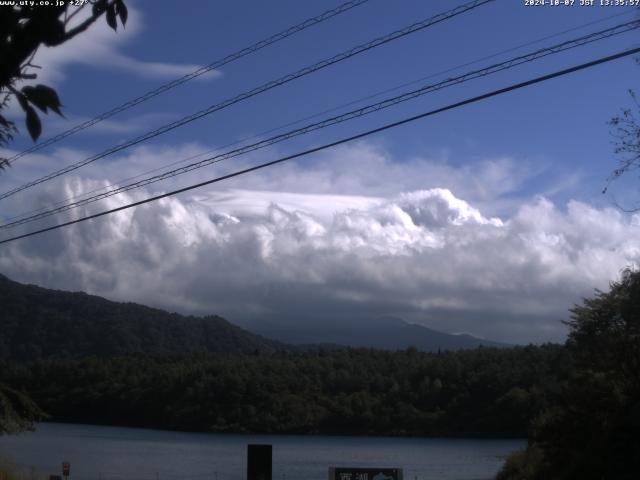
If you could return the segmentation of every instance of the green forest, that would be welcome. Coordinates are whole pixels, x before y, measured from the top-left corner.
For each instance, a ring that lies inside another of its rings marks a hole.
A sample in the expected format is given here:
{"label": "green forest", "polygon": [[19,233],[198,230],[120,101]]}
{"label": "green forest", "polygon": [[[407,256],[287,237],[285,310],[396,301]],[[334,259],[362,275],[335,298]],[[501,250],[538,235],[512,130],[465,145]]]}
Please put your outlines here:
{"label": "green forest", "polygon": [[513,454],[508,460],[497,480],[570,480],[574,479],[599,480],[637,480],[640,476],[640,271],[626,270],[619,282],[612,284],[609,292],[600,292],[572,309],[572,320],[568,322],[569,334],[565,349],[572,360],[568,378],[550,405],[536,414],[529,429],[527,450]]}
{"label": "green forest", "polygon": [[548,406],[549,398],[567,378],[569,359],[564,348],[554,345],[508,349],[482,348],[475,350],[436,354],[419,352],[412,348],[398,352],[357,349],[320,349],[312,353],[283,352],[270,355],[196,355],[185,357],[151,357],[142,355],[107,359],[47,360],[24,364],[0,363],[0,381],[26,392],[56,421],[126,425],[209,432],[318,433],[394,435],[525,436],[529,422],[535,413]]}
{"label": "green forest", "polygon": [[599,292],[571,310],[568,341],[563,345],[552,344],[507,348],[481,347],[473,350],[422,352],[414,348],[392,351],[321,346],[307,349],[255,349],[251,352],[130,353],[123,355],[74,358],[42,358],[25,362],[11,357],[0,361],[0,431],[11,432],[26,428],[30,420],[45,419],[54,421],[133,426],[204,432],[495,437],[528,437],[528,448],[511,456],[498,476],[499,480],[637,479],[640,472],[640,272],[626,271],[619,282],[612,284],[609,292]]}

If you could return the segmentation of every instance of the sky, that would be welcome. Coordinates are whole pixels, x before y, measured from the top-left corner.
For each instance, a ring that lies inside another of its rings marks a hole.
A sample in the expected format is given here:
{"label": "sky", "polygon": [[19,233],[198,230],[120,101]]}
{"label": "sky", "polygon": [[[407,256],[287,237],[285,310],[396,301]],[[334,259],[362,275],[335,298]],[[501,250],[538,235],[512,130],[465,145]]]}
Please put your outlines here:
{"label": "sky", "polygon": [[[449,333],[467,333],[493,340],[515,343],[564,341],[570,307],[617,279],[622,270],[640,263],[640,214],[624,212],[640,204],[637,178],[631,174],[601,193],[617,163],[608,119],[632,104],[627,90],[638,85],[640,65],[627,58],[453,110],[285,163],[109,216],[0,246],[0,272],[15,280],[57,289],[85,291],[115,300],[137,302],[189,314],[218,314],[242,324],[276,319],[298,325],[394,316]],[[0,201],[0,215],[5,219],[98,189],[205,152],[224,152],[237,142],[243,145],[298,126],[415,88],[638,18],[637,8],[614,6],[528,6],[517,0],[498,0],[262,94]],[[38,50],[38,82],[57,88],[65,117],[43,116],[43,140],[132,98],[340,4],[332,0],[311,2],[238,0],[233,2],[127,0],[130,12],[126,27],[114,32],[102,21],[63,46]],[[84,131],[19,160],[0,174],[1,191],[6,191],[240,93],[463,3],[455,1],[371,0],[354,9],[196,79]],[[440,91],[391,108],[25,226],[0,232],[3,238],[125,204],[288,155],[537,76],[639,46],[635,31]],[[22,131],[1,153],[8,157],[32,145],[15,104],[6,110]]]}

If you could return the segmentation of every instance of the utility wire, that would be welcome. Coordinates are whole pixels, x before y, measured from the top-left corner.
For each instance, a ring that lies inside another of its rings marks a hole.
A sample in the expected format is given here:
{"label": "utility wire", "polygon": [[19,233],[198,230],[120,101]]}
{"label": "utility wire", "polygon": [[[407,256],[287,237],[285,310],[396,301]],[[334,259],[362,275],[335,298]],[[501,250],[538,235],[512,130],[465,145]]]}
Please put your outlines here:
{"label": "utility wire", "polygon": [[3,244],[51,231],[135,207],[228,179],[242,175],[343,144],[434,115],[526,87],[543,82],[625,57],[639,53],[640,48],[634,48],[572,67],[541,76],[480,95],[433,110],[413,116],[345,138],[271,161],[195,184],[142,200],[63,223],[1,240],[0,244]]}
{"label": "utility wire", "polygon": [[629,15],[636,12],[624,11],[580,25],[515,46],[505,50],[434,73],[419,78],[360,98],[287,123],[247,137],[239,139],[216,148],[206,150],[197,154],[169,163],[111,183],[67,198],[42,207],[9,217],[5,221],[5,227],[9,222],[46,211],[51,208],[63,205],[74,200],[89,196],[94,193],[112,188],[127,182],[162,170],[177,165],[182,164],[220,150],[252,140],[256,139],[283,129],[342,109],[401,89],[408,86],[414,85],[422,81],[437,77],[483,61],[498,57],[504,54],[519,50],[525,47],[533,45],[552,38],[556,38],[566,34],[595,24],[602,23],[617,17]]}
{"label": "utility wire", "polygon": [[252,45],[202,67],[158,87],[97,116],[79,124],[59,134],[20,152],[8,159],[9,164],[28,154],[42,149],[87,128],[174,88],[213,70],[221,67],[287,38],[365,3],[370,0],[350,0],[333,9],[329,10],[260,41]]}
{"label": "utility wire", "polygon": [[106,156],[160,135],[210,114],[277,87],[377,47],[419,31],[496,0],[474,0],[386,35],[365,43],[292,73],[266,83],[260,86],[217,104],[208,107],[176,121],[112,147],[102,152],[6,192],[0,195],[0,200],[4,199],[26,189],[73,171]]}
{"label": "utility wire", "polygon": [[186,173],[216,163],[233,158],[308,133],[373,113],[442,89],[480,78],[574,48],[582,46],[633,30],[640,27],[640,20],[635,20],[535,51],[502,62],[433,84],[422,87],[327,119],[248,145],[160,174],[125,185],[112,190],[17,220],[1,225],[0,229],[11,228],[38,220],[101,200],[122,193]]}

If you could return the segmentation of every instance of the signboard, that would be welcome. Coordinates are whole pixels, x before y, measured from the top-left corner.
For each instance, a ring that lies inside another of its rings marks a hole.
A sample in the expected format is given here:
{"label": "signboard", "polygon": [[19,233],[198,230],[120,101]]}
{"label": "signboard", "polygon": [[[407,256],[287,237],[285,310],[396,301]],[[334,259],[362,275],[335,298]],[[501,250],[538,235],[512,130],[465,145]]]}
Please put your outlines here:
{"label": "signboard", "polygon": [[355,467],[329,467],[329,480],[403,480],[403,472],[401,468],[377,468],[365,467],[359,468]]}
{"label": "signboard", "polygon": [[70,474],[70,462],[63,462],[62,465],[62,472],[64,477],[68,477]]}
{"label": "signboard", "polygon": [[247,450],[247,480],[272,480],[272,445],[249,444]]}

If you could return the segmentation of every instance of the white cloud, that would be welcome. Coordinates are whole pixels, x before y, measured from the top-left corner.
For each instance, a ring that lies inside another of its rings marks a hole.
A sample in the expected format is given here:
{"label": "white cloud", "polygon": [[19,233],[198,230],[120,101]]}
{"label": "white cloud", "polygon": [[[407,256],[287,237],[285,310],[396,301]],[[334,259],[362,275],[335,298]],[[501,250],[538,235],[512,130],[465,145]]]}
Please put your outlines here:
{"label": "white cloud", "polygon": [[[128,138],[134,133],[147,131],[153,127],[165,124],[176,119],[179,115],[167,113],[147,113],[143,114],[131,116],[125,119],[119,118],[113,120],[105,119],[95,124],[89,129],[82,130],[77,134],[82,135],[110,135],[118,135],[124,138]],[[45,116],[41,117],[46,129],[46,138],[50,138],[75,126],[91,119],[91,117],[65,113],[64,117],[53,115]],[[7,111],[3,113],[6,118],[15,122],[22,131],[25,114],[13,101]],[[1,149],[7,151],[10,149]]]}
{"label": "white cloud", "polygon": [[[454,192],[461,192],[464,197],[492,214],[512,213],[515,205],[521,204],[524,199],[522,192],[527,184],[546,173],[541,163],[535,165],[507,157],[479,159],[458,165],[448,160],[415,156],[399,162],[382,148],[373,143],[359,142],[319,154],[305,161],[289,163],[229,182],[233,187],[263,190],[288,191],[325,194],[338,193],[347,195],[360,194],[370,196],[386,196],[397,195],[403,192],[446,186]],[[276,153],[263,154],[262,158],[274,159],[280,156]],[[245,164],[238,162],[238,169]],[[557,187],[554,194],[563,189]]]}
{"label": "white cloud", "polygon": [[[235,320],[276,317],[315,322],[328,318],[394,315],[448,332],[469,332],[486,338],[507,341],[562,340],[567,309],[597,288],[605,289],[623,267],[640,261],[640,218],[573,200],[560,205],[550,197],[526,195],[532,181],[544,191],[563,191],[556,180],[563,172],[551,176],[541,168],[509,158],[489,159],[458,165],[447,160],[416,157],[400,163],[374,144],[359,143],[192,192],[188,197],[172,198],[76,226],[0,247],[0,271],[16,279],[64,289],[83,290],[113,298],[198,313],[218,313]],[[198,143],[169,147],[143,146],[78,171],[101,181],[64,177],[2,202],[4,217],[84,193],[138,173],[211,149]],[[92,213],[281,156],[282,152],[272,148],[228,163],[221,163],[129,195],[116,197],[72,214]],[[87,156],[87,152],[59,148],[53,156],[33,155],[2,175],[6,188]]]}
{"label": "white cloud", "polygon": [[[219,313],[233,319],[277,316],[311,322],[334,316],[371,316],[394,315],[450,332],[464,331],[492,339],[519,342],[562,339],[564,328],[558,320],[568,318],[567,309],[597,288],[604,288],[627,265],[640,263],[640,216],[628,217],[613,209],[598,209],[573,200],[562,210],[543,197],[522,204],[511,217],[490,218],[447,189],[426,189],[376,196],[246,190],[199,192],[186,199],[171,198],[84,224],[4,246],[0,251],[0,271],[13,278],[65,289],[84,290],[116,299],[140,302],[197,313]],[[67,181],[65,196],[96,187],[96,182]],[[140,197],[127,196],[106,202],[113,207]]]}
{"label": "white cloud", "polygon": [[[303,196],[278,197],[278,202],[286,206],[294,206],[306,200],[305,206],[316,202],[307,195],[338,195],[350,198],[349,207],[356,196],[368,199],[387,198],[405,192],[446,186],[490,215],[510,214],[527,198],[518,193],[530,181],[540,175],[540,168],[510,158],[482,159],[465,165],[455,165],[447,160],[416,157],[400,162],[393,159],[385,150],[371,143],[360,142],[322,153],[301,161],[288,163],[225,181],[222,185],[228,189],[261,191],[260,197],[251,197],[251,203],[269,202],[275,192],[287,192]],[[104,184],[122,184],[121,180],[172,164],[174,169],[182,159],[191,159],[178,165],[202,160],[219,152],[209,146],[194,143],[175,145],[144,145],[107,157],[77,171],[86,178],[104,179]],[[93,153],[69,149],[57,149],[50,155],[32,155],[24,158],[13,168],[4,173],[5,190],[88,157]],[[165,191],[225,174],[280,157],[287,151],[273,147],[203,168],[151,187],[152,191]],[[224,202],[229,197],[214,189],[205,194],[217,203]],[[63,187],[54,180],[53,185],[60,185],[51,192],[63,192]],[[6,149],[1,154],[11,157],[13,151]],[[17,207],[24,211],[25,205],[18,202]],[[59,193],[55,196],[60,200],[65,199]]]}
{"label": "white cloud", "polygon": [[[189,73],[202,66],[190,63],[172,63],[148,61],[135,59],[121,52],[124,47],[132,43],[141,33],[143,29],[142,16],[141,12],[129,4],[129,17],[125,28],[119,27],[117,32],[113,31],[102,18],[97,21],[88,29],[69,41],[57,47],[40,47],[32,63],[41,66],[41,70],[34,71],[38,74],[37,82],[57,86],[65,77],[65,72],[70,65],[78,64],[98,68],[116,69],[138,77],[165,80],[170,80]],[[71,27],[81,22],[89,15],[90,9],[74,18]],[[197,78],[204,79],[211,79],[221,74],[214,70]]]}

